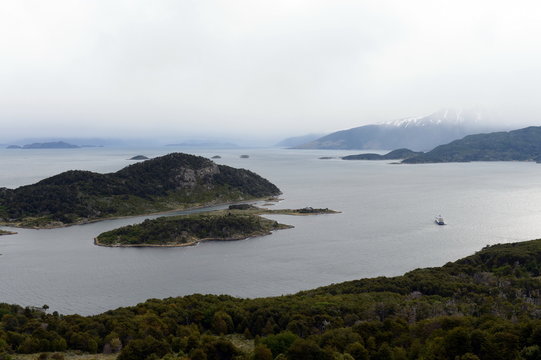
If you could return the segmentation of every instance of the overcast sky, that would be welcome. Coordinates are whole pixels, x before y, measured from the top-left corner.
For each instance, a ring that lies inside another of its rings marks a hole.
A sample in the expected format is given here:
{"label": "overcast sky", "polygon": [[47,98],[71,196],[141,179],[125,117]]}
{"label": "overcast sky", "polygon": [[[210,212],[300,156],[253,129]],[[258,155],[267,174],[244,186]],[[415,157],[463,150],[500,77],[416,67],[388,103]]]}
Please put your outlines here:
{"label": "overcast sky", "polygon": [[327,0],[232,0],[224,1],[184,0],[1,0],[0,8],[0,140],[7,141],[20,137],[61,136],[159,137],[184,139],[190,136],[238,136],[275,137],[326,132],[410,116],[427,114],[444,107],[481,107],[497,113],[508,124],[541,124],[540,94],[541,70],[541,3],[537,1],[511,1]]}

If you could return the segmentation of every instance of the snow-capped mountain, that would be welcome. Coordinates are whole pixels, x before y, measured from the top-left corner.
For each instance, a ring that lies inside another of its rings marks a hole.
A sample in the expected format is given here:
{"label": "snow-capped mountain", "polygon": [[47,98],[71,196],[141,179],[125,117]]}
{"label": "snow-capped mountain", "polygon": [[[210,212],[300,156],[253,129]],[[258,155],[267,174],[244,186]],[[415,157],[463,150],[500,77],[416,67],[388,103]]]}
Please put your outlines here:
{"label": "snow-capped mountain", "polygon": [[381,124],[367,125],[335,132],[297,147],[305,149],[377,149],[388,150],[400,148],[406,148],[417,151],[423,151],[430,150],[436,146],[458,139],[468,135],[481,132],[498,130],[487,126],[489,120],[483,111],[475,110],[443,109],[430,115],[400,119],[387,122]]}
{"label": "snow-capped mountain", "polygon": [[382,123],[382,125],[387,125],[400,127],[417,126],[429,126],[445,124],[450,125],[452,124],[470,127],[473,126],[477,126],[484,121],[488,119],[484,112],[480,110],[468,109],[467,110],[461,109],[453,109],[447,108],[426,116],[413,117],[394,120]]}

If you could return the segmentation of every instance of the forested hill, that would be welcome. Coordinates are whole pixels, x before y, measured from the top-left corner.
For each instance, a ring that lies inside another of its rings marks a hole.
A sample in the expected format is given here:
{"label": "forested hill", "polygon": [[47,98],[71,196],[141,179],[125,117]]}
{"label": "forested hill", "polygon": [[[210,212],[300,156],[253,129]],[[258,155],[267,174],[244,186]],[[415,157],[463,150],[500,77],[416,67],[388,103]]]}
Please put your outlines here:
{"label": "forested hill", "polygon": [[441,145],[426,153],[403,160],[403,163],[430,163],[453,162],[486,161],[539,161],[541,158],[541,127],[529,127],[521,129],[507,132],[498,132],[483,134],[470,135],[445,145]]}
{"label": "forested hill", "polygon": [[65,316],[0,303],[0,359],[7,353],[33,353],[49,351],[79,350],[85,352],[120,352],[118,360],[171,359],[321,359],[325,360],[380,359],[402,360],[411,359],[489,360],[540,359],[541,353],[541,239],[527,242],[487,247],[474,255],[441,267],[414,270],[402,276],[388,278],[384,277],[346,282],[292,295],[269,298],[241,299],[228,296],[196,295],[161,300],[153,299],[133,307],[120,308],[95,316],[84,317],[76,315]]}
{"label": "forested hill", "polygon": [[276,195],[280,193],[279,189],[267,180],[250,171],[216,164],[210,160],[202,157],[179,153],[174,153],[132,165],[114,173],[102,174],[86,171],[68,171],[41,181],[35,184],[12,189],[0,188],[0,221],[6,224],[34,227],[60,226],[110,217],[142,214],[154,212]]}
{"label": "forested hill", "polygon": [[424,153],[420,152],[415,152],[411,150],[403,148],[404,149],[400,149],[394,150],[386,154],[382,155],[374,153],[367,153],[345,156],[341,158],[344,160],[396,160],[405,159],[419,155]]}

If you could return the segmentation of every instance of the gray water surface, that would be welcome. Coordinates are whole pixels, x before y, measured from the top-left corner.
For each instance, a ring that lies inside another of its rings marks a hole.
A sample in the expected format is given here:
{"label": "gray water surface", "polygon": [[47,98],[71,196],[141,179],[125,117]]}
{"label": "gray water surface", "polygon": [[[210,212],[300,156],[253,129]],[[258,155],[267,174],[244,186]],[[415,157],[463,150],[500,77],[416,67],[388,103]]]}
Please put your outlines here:
{"label": "gray water surface", "polygon": [[[47,305],[62,313],[94,314],[121,306],[132,305],[150,298],[160,298],[198,293],[228,294],[243,297],[256,297],[286,294],[338,282],[366,277],[398,275],[419,267],[438,266],[473,253],[488,244],[521,241],[541,236],[541,164],[517,162],[411,165],[392,165],[387,161],[368,161],[318,160],[320,156],[346,155],[359,152],[281,150],[273,149],[233,150],[191,151],[209,157],[216,154],[223,156],[217,163],[250,169],[269,179],[283,191],[282,199],[274,208],[323,207],[339,210],[341,214],[299,217],[287,216],[268,216],[281,222],[294,225],[294,229],[278,231],[269,236],[233,242],[210,242],[184,248],[110,248],[94,246],[92,239],[101,232],[141,221],[147,217],[110,220],[91,224],[48,230],[15,229],[19,234],[0,237],[0,301],[35,306]],[[0,186],[13,187],[31,183],[68,169],[84,169],[102,172],[115,171],[132,162],[125,159],[138,154],[157,157],[175,149],[115,149],[93,148],[62,150],[0,150],[0,160],[5,171],[0,176]],[[446,220],[447,226],[436,226],[432,220],[440,212]],[[240,159],[239,154],[250,154],[250,159]]]}

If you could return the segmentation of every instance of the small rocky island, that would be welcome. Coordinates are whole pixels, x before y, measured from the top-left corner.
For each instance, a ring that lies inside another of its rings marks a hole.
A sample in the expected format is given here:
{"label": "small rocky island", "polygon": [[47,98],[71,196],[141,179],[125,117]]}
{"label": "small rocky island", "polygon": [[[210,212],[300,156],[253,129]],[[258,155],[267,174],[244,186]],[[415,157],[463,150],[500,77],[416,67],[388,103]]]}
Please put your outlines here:
{"label": "small rocky island", "polygon": [[137,155],[132,157],[128,160],[148,160],[149,158],[143,155]]}
{"label": "small rocky island", "polygon": [[291,228],[294,226],[279,223],[265,218],[259,215],[266,214],[307,215],[338,213],[336,211],[325,209],[314,209],[310,207],[299,209],[293,209],[271,210],[257,207],[248,204],[230,205],[228,210],[222,210],[190,215],[183,215],[146,220],[140,224],[127,226],[103,233],[94,239],[94,243],[99,246],[118,247],[168,247],[191,246],[203,241],[223,241],[242,240],[252,237],[269,235],[272,231]]}
{"label": "small rocky island", "polygon": [[2,230],[0,229],[0,236],[5,235],[12,235],[17,233],[15,232],[8,231]]}

